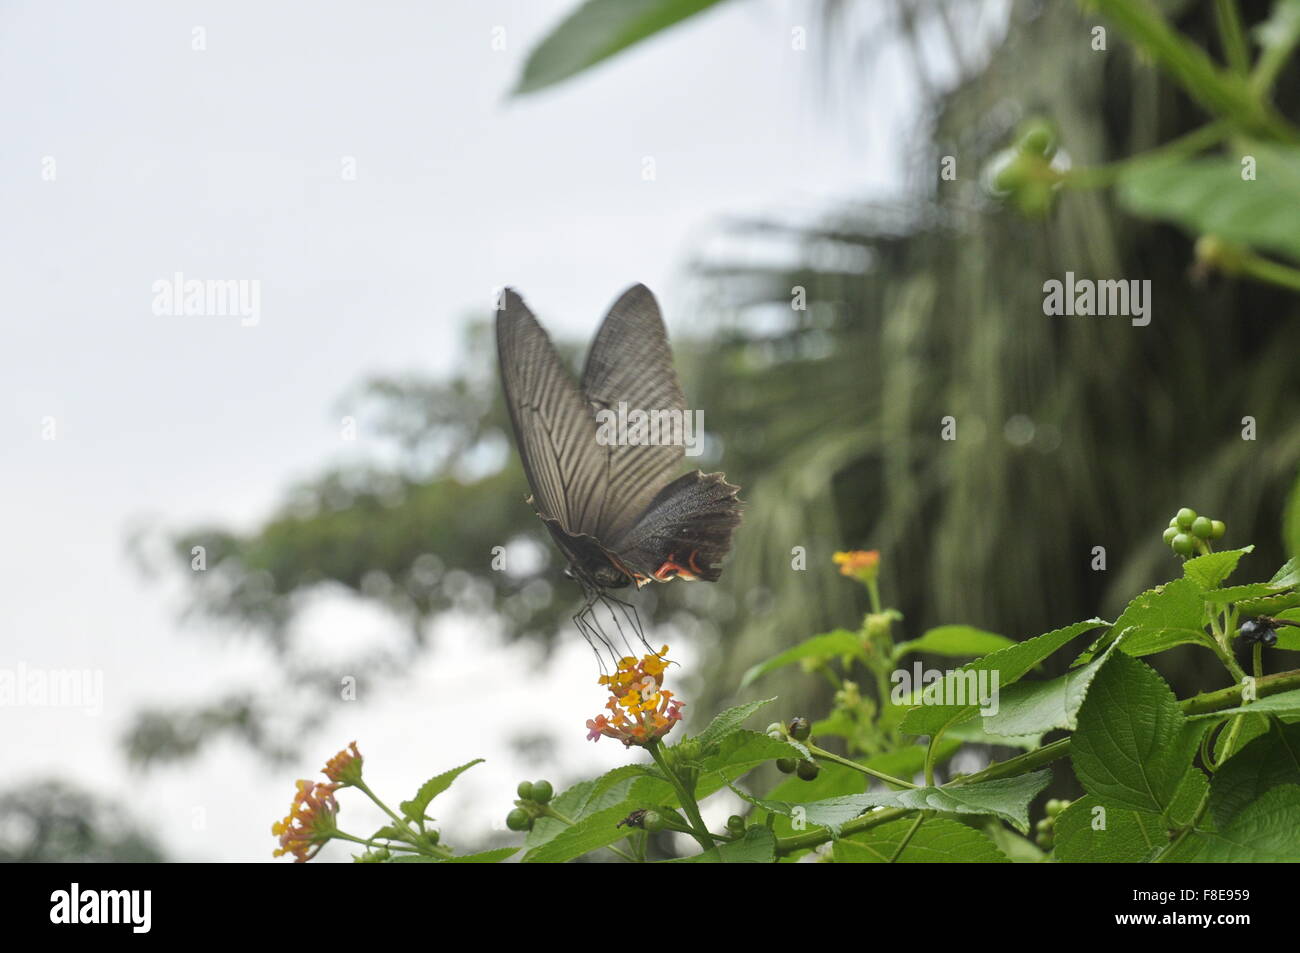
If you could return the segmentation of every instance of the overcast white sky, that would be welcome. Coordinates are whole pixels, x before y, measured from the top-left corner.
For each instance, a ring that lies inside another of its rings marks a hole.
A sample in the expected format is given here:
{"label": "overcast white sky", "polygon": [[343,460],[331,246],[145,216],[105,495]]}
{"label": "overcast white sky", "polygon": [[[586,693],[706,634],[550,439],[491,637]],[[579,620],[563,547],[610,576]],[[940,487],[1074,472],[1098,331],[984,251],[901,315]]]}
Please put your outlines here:
{"label": "overcast white sky", "polygon": [[[514,688],[499,673],[522,653],[492,648],[476,628],[451,621],[437,634],[438,651],[400,689],[333,722],[290,769],[270,771],[231,747],[176,768],[135,775],[125,767],[117,738],[141,704],[209,698],[236,684],[276,685],[261,650],[177,618],[177,594],[140,578],[123,552],[128,529],[143,518],[174,528],[208,520],[248,527],[275,505],[287,484],[366,446],[340,443],[335,402],[356,381],[377,372],[440,372],[455,366],[461,322],[503,284],[517,285],[550,327],[586,336],[617,292],[638,279],[659,292],[671,328],[692,327],[678,270],[718,217],[781,208],[814,209],[830,197],[896,197],[906,172],[898,145],[915,106],[887,57],[849,106],[822,108],[820,34],[803,54],[790,50],[790,28],[813,23],[807,2],[735,1],[565,86],[517,102],[506,99],[528,50],[577,0],[436,3],[10,2],[0,5],[0,284],[4,285],[0,494],[6,540],[0,551],[0,665],[103,670],[104,713],[30,706],[0,708],[7,785],[53,774],[125,800],[180,859],[269,860],[269,824],[286,811],[294,778],[310,776],[345,741],[359,740],[374,787],[405,797],[425,777],[479,755],[489,759],[438,804],[451,829],[475,831],[503,816],[524,768],[506,746]],[[547,676],[562,734],[553,779],[621,764],[620,746],[585,742],[581,723],[601,707],[590,656],[575,634],[572,652]],[[153,314],[151,284],[180,270],[188,277],[260,280],[261,322]],[[337,599],[312,612],[308,625],[361,640],[391,636],[390,620]],[[657,180],[641,180],[644,156],[656,159]],[[341,178],[343,157],[356,157],[356,181]],[[491,49],[492,28],[505,27],[506,50]],[[55,418],[56,440],[41,439],[44,419]],[[206,51],[192,49],[195,27],[205,30]]]}

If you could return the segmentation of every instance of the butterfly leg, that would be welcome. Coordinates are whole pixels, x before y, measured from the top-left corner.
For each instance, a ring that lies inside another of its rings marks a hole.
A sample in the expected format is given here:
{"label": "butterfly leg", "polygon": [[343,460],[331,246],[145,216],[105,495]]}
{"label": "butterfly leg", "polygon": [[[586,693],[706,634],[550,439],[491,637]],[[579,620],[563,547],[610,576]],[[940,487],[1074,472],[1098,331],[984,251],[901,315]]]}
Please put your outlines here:
{"label": "butterfly leg", "polygon": [[602,630],[595,615],[594,606],[598,598],[598,593],[589,593],[583,607],[572,618],[575,624],[596,655],[603,674],[607,674],[604,656],[601,651],[602,646],[616,667],[618,658],[615,646]]}

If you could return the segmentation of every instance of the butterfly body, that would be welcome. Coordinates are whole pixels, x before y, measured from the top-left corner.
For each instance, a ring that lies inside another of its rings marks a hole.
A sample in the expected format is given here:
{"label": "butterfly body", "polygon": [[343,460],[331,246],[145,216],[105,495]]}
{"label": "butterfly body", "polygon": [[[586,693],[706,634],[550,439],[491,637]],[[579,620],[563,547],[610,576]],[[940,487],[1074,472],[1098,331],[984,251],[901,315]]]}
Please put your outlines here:
{"label": "butterfly body", "polygon": [[516,292],[506,288],[496,323],[501,376],[519,453],[533,494],[530,501],[568,563],[566,574],[579,581],[588,595],[588,607],[609,590],[677,579],[716,581],[741,514],[737,490],[721,473],[692,472],[675,476],[685,452],[682,444],[598,440],[597,414],[619,407],[680,416],[687,413],[658,306],[648,289],[636,284],[617,300],[596,334],[579,383],[574,381],[543,330]]}

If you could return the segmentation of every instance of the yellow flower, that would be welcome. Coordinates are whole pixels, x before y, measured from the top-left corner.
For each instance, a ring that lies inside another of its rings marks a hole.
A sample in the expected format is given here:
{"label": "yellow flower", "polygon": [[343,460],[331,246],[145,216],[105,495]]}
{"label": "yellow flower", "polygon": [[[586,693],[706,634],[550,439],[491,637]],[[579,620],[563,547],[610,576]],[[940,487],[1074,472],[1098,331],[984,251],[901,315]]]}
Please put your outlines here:
{"label": "yellow flower", "polygon": [[833,556],[833,561],[840,566],[840,570],[843,575],[858,579],[865,583],[875,582],[879,571],[880,553],[874,550],[870,551],[855,550],[846,552],[836,552]]}
{"label": "yellow flower", "polygon": [[681,717],[682,702],[675,700],[672,692],[662,688],[664,673],[670,661],[665,657],[669,647],[664,646],[659,653],[647,655],[639,661],[631,657],[620,659],[616,675],[599,677],[598,683],[609,690],[611,696],[605,706],[612,713],[587,720],[588,739],[597,740],[602,736],[617,738],[626,745],[647,745],[667,735]]}
{"label": "yellow flower", "polygon": [[286,817],[272,825],[272,834],[279,838],[281,846],[272,853],[276,857],[291,853],[297,862],[306,862],[314,857],[337,829],[335,821],[339,809],[333,793],[340,785],[298,780],[296,794]]}

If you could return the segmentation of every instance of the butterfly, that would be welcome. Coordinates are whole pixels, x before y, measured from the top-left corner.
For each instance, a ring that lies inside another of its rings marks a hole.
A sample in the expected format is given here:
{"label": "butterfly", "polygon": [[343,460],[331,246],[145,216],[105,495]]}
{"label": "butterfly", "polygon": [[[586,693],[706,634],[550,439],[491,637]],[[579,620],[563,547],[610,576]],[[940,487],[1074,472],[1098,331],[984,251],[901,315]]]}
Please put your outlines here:
{"label": "butterfly", "polygon": [[[662,427],[658,439],[647,439],[646,429],[611,439],[607,424],[629,408],[664,420],[681,419],[688,413],[658,304],[646,286],[637,283],[622,294],[605,317],[590,347],[580,381],[575,383],[548,336],[519,295],[508,287],[497,301],[496,334],[501,379],[519,453],[532,494],[529,500],[567,561],[566,575],[580,582],[587,600],[574,620],[590,641],[593,634],[610,646],[591,612],[597,602],[620,605],[628,622],[631,605],[608,595],[611,590],[679,579],[716,581],[742,515],[737,486],[727,483],[724,474],[695,471],[677,476],[685,451],[682,440],[665,439]],[[643,641],[638,617],[633,626]]]}

